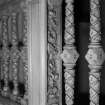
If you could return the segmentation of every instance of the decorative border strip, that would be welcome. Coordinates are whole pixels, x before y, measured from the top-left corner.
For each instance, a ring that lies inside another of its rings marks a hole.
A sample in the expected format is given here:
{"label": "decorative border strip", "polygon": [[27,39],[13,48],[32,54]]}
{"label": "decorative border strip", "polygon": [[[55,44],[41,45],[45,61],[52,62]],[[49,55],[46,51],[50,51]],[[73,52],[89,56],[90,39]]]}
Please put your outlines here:
{"label": "decorative border strip", "polygon": [[47,10],[48,15],[47,19],[48,17],[48,28],[47,26],[48,30],[47,41],[48,50],[47,55],[48,53],[47,58],[47,105],[62,105],[62,67],[61,60],[59,56],[62,50],[62,44],[61,40],[62,36],[61,25],[62,27],[61,20],[61,0],[58,0],[58,2],[52,0],[48,0],[47,9],[49,10]]}

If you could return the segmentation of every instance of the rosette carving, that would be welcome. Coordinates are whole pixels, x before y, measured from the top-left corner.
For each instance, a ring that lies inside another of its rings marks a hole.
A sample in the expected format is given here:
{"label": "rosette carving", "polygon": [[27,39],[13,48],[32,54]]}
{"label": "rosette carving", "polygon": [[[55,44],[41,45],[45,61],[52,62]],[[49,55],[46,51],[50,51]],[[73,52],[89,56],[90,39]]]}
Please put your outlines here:
{"label": "rosette carving", "polygon": [[101,44],[100,46],[101,37],[101,33],[100,28],[101,30],[100,19],[100,7],[99,9],[100,5],[99,0],[90,0],[90,10],[91,8],[90,13],[90,41],[91,41],[89,46],[89,50],[88,50],[86,55],[85,57],[87,61],[89,64],[90,71],[89,76],[89,84],[90,90],[89,88],[90,96],[90,105],[99,105],[99,101],[100,85],[100,74],[101,76],[100,70],[102,67],[102,65],[105,59],[105,54],[103,50]]}

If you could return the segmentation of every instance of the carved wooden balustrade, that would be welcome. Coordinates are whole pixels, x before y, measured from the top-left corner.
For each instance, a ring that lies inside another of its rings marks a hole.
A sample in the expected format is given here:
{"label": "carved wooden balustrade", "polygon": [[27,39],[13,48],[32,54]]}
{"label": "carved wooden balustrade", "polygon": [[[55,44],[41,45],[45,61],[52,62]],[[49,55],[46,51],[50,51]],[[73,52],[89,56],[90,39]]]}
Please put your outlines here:
{"label": "carved wooden balustrade", "polygon": [[16,2],[16,4],[10,5],[8,5],[6,9],[1,10],[0,15],[0,94],[4,97],[9,98],[9,99],[14,101],[22,105],[28,105],[28,67],[28,61],[27,38],[27,19],[26,6],[25,2]]}
{"label": "carved wooden balustrade", "polygon": [[90,0],[90,43],[89,47],[88,45],[89,49],[85,57],[89,64],[90,71],[89,76],[89,84],[90,90],[89,88],[90,96],[90,105],[99,105],[99,101],[100,85],[100,74],[101,76],[100,70],[102,67],[102,65],[105,59],[105,54],[103,50],[101,44],[100,46],[101,36],[101,32],[100,17],[100,0]]}
{"label": "carved wooden balustrade", "polygon": [[77,60],[79,56],[74,45],[75,40],[74,29],[74,16],[73,12],[74,12],[73,4],[73,0],[65,0],[66,5],[65,10],[65,31],[64,40],[65,44],[63,52],[62,51],[62,33],[61,26],[62,28],[61,16],[62,18],[61,9],[61,0],[55,1],[51,0],[47,0],[49,1],[48,4],[48,83],[47,104],[50,105],[61,105],[62,103],[62,89],[61,91],[62,83],[62,68],[61,59],[60,59],[61,57],[64,62],[65,71],[64,69],[65,85],[65,100],[67,105],[71,105],[73,104],[74,94],[74,80],[75,72],[74,67]]}
{"label": "carved wooden balustrade", "polygon": [[61,55],[62,61],[63,59],[63,64],[65,68],[64,70],[65,84],[65,101],[66,105],[73,105],[74,103],[74,86],[75,76],[75,72],[74,68],[76,64],[77,58],[78,60],[79,55],[76,50],[76,47],[74,46],[75,40],[75,36],[74,21],[74,4],[73,6],[74,0],[65,0],[66,5],[65,8],[65,29],[64,38],[64,42],[65,44],[63,48],[64,48],[62,53]]}

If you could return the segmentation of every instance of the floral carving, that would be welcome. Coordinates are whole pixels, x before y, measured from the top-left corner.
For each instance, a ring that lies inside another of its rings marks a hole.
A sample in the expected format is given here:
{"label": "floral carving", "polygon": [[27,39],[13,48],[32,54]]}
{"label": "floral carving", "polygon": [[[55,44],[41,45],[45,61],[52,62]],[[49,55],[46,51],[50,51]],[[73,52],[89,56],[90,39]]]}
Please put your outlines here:
{"label": "floral carving", "polygon": [[[60,52],[62,47],[60,48],[59,44],[60,46],[61,44],[61,40],[60,40],[61,38],[60,29],[61,28],[60,25],[60,17],[57,15],[60,15],[60,12],[57,11],[60,11],[60,8],[56,5],[54,0],[53,1],[49,0],[48,1],[48,25],[47,23],[48,27],[47,42],[48,51],[47,49],[47,63],[48,61],[47,66],[48,64],[47,69],[47,75],[48,73],[47,82],[47,105],[60,105],[62,104],[61,100],[62,96],[62,92],[61,87],[62,89],[61,78],[61,62],[60,64],[61,60],[58,56]],[[59,29],[58,27],[59,27],[60,27]]]}

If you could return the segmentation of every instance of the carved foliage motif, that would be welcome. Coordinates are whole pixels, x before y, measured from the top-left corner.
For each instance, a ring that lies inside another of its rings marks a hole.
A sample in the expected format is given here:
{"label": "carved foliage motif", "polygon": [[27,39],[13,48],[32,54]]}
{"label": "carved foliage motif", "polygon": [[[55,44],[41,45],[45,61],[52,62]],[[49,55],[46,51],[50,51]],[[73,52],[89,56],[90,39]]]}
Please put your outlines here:
{"label": "carved foliage motif", "polygon": [[51,2],[49,3],[48,1],[48,43],[47,41],[48,49],[48,69],[47,73],[48,71],[47,86],[47,105],[61,105],[61,100],[60,102],[61,94],[61,89],[60,89],[61,87],[60,80],[61,82],[60,78],[60,74],[61,70],[58,67],[60,60],[57,56],[60,50],[59,47],[58,43],[60,39],[61,36],[59,32],[61,31],[56,27],[59,27],[60,23],[59,22],[58,14],[57,10],[59,10],[59,8],[51,3]]}

